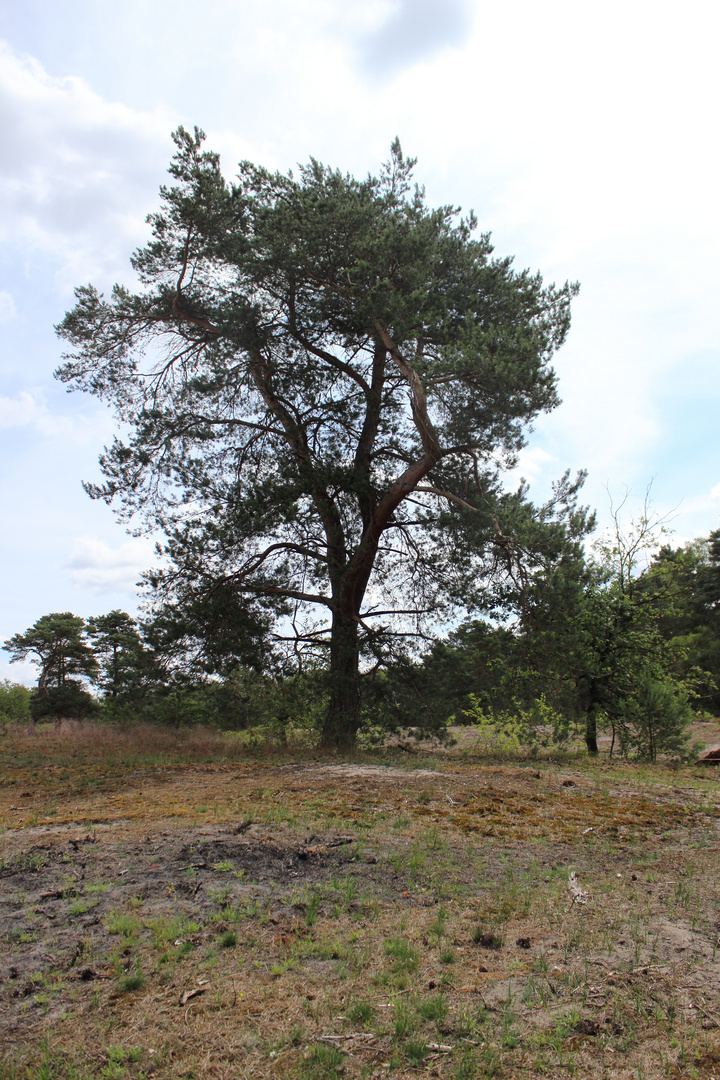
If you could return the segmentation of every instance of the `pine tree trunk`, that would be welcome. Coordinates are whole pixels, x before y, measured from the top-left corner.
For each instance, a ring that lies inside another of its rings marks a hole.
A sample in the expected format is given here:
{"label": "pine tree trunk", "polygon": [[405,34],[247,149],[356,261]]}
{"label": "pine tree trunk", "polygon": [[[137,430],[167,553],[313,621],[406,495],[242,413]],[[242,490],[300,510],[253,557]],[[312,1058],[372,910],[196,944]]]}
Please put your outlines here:
{"label": "pine tree trunk", "polygon": [[330,681],[330,699],[320,741],[320,749],[325,751],[348,750],[354,746],[360,720],[359,658],[358,625],[354,616],[335,613],[333,618],[329,677]]}
{"label": "pine tree trunk", "polygon": [[585,740],[588,752],[593,755],[598,755],[597,732],[597,728],[595,708],[592,703],[586,714],[586,723]]}

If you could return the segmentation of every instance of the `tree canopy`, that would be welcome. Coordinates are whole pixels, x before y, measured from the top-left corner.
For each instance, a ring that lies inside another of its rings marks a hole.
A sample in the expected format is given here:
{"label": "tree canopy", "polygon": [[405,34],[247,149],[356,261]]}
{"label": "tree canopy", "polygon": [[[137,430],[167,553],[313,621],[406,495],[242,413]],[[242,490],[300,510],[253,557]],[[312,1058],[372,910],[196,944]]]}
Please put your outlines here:
{"label": "tree canopy", "polygon": [[92,650],[84,638],[85,623],[83,619],[68,612],[43,615],[23,634],[18,633],[3,643],[13,662],[29,659],[39,668],[38,689],[41,693],[64,685],[72,678],[93,678],[98,666]]}
{"label": "tree canopy", "polygon": [[115,609],[108,613],[88,619],[86,628],[97,663],[98,670],[94,681],[104,696],[116,702],[136,697],[152,673],[153,662],[140,637],[135,619],[123,611]]}
{"label": "tree canopy", "polygon": [[380,176],[358,180],[312,160],[296,174],[282,175],[243,161],[235,184],[224,180],[217,155],[203,149],[203,133],[179,130],[162,208],[150,216],[152,239],[131,259],[141,283],[137,293],[116,285],[107,300],[90,285],[77,290],[77,303],[57,329],[72,348],[58,377],[111,403],[125,431],[100,458],[106,481],[88,490],[165,532],[168,569],[152,575],[152,584],[178,607],[234,619],[258,664],[267,632],[302,658],[308,649],[329,659],[329,705],[321,742],[327,747],[351,745],[359,725],[358,677],[362,663],[381,664],[389,644],[458,609],[480,604],[492,579],[517,570],[519,549],[503,522],[502,467],[514,464],[529,422],[558,403],[551,357],[566,337],[575,285],[545,286],[538,274],[513,269],[511,258],[494,258],[491,240],[453,206],[429,207],[396,140]]}
{"label": "tree canopy", "polygon": [[83,686],[83,680],[93,680],[98,670],[98,663],[84,636],[85,626],[83,619],[68,612],[43,615],[23,634],[18,633],[2,644],[10,655],[11,663],[28,659],[38,667],[38,685],[30,706],[33,719],[48,715],[80,716],[91,713],[94,707],[92,699]]}

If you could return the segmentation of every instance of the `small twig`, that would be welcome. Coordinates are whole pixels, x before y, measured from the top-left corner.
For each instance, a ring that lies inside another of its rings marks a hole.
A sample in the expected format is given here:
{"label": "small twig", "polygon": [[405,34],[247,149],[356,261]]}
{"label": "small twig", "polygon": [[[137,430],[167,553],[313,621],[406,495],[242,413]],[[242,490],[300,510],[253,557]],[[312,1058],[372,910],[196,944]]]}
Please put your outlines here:
{"label": "small twig", "polygon": [[692,1003],[694,1008],[698,1011],[705,1017],[720,1027],[720,1022],[717,1017],[712,1014],[708,1012],[699,1005],[695,1003]]}
{"label": "small twig", "polygon": [[373,1033],[358,1032],[360,1033],[352,1033],[344,1035],[322,1035],[318,1037],[322,1041],[336,1042],[345,1041],[356,1039],[374,1040],[377,1036]]}
{"label": "small twig", "polygon": [[49,919],[55,919],[57,915],[53,912],[47,911],[42,908],[38,906],[33,909],[34,913],[37,914],[42,915]]}

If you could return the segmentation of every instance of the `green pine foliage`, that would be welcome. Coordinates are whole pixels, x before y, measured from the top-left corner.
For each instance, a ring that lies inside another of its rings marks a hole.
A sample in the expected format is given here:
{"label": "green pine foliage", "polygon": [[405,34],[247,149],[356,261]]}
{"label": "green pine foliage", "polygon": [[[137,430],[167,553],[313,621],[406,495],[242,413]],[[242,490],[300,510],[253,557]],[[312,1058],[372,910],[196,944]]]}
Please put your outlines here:
{"label": "green pine foliage", "polygon": [[179,129],[162,208],[151,216],[153,239],[131,260],[142,284],[135,294],[118,285],[107,299],[89,285],[77,290],[77,304],[57,329],[71,349],[59,378],[110,403],[126,431],[100,458],[105,482],[88,490],[165,532],[167,569],[149,576],[160,608],[178,621],[178,638],[200,650],[209,673],[260,663],[281,652],[326,669],[325,748],[351,746],[364,719],[360,669],[391,664],[398,644],[481,602],[488,582],[515,574],[521,556],[502,520],[516,511],[499,484],[501,469],[514,463],[529,421],[558,402],[550,359],[567,334],[574,285],[545,286],[540,277],[494,256],[490,239],[452,206],[429,207],[397,140],[382,173],[359,180],[313,161],[294,174],[281,175],[244,161],[235,184],[225,182],[217,155],[203,149],[203,134]]}
{"label": "green pine foliage", "polygon": [[29,706],[32,719],[91,716],[96,710],[96,704],[85,688],[84,681],[94,679],[98,669],[97,660],[85,637],[85,621],[69,612],[44,615],[23,634],[16,634],[4,643],[5,650],[10,654],[11,662],[29,660],[37,666],[39,671],[37,688],[31,697]]}

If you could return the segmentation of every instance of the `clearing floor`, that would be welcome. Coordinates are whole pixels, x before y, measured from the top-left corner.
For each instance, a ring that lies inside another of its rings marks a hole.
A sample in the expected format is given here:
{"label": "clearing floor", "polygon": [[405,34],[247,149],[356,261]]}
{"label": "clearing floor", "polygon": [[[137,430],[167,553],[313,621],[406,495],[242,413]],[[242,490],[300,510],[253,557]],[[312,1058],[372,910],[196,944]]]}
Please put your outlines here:
{"label": "clearing floor", "polygon": [[0,792],[0,1078],[116,1078],[385,1077],[699,1077],[720,1079],[720,814],[717,769],[634,766],[576,758],[488,764],[459,754],[351,761],[172,760],[148,761],[108,742],[104,749],[70,731],[5,739]]}

